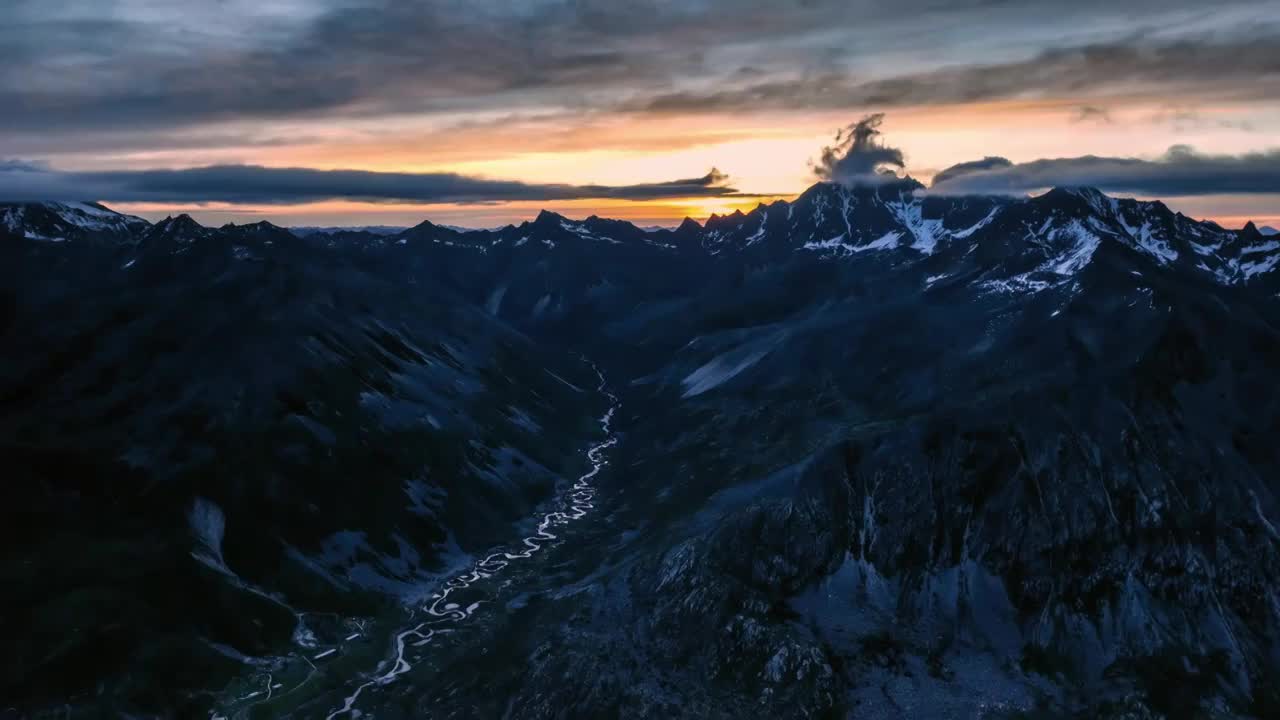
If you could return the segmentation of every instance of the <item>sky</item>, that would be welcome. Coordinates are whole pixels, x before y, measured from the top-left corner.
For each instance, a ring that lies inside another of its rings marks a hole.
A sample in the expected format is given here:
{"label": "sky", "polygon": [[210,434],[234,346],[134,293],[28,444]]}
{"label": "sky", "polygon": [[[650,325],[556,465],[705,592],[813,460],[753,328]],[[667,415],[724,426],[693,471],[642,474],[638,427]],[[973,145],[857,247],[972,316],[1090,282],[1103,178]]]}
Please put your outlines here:
{"label": "sky", "polygon": [[[207,225],[267,219],[282,225],[412,225],[422,220],[484,228],[533,217],[543,207],[577,218],[593,214],[663,225],[794,196],[821,178],[848,182],[887,169],[914,177],[938,193],[1034,193],[1056,185],[1094,185],[1113,195],[1161,199],[1179,211],[1236,228],[1248,220],[1280,227],[1280,1],[1058,0],[793,0],[7,0],[0,43],[0,200],[86,199],[154,219],[186,211]],[[852,153],[859,127],[869,133]]]}

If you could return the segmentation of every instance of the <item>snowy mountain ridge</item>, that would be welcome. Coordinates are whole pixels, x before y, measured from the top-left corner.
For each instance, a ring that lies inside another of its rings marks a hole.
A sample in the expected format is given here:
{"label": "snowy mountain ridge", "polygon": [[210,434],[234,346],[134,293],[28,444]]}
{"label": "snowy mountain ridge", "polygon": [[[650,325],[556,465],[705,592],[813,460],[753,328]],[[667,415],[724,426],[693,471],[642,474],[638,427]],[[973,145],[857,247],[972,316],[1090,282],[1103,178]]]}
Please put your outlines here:
{"label": "snowy mountain ridge", "polygon": [[852,187],[826,182],[816,184],[796,198],[726,215],[712,215],[702,225],[688,218],[676,228],[640,228],[631,223],[592,216],[578,221],[544,210],[534,220],[491,230],[475,230],[424,222],[412,228],[285,229],[266,223],[207,229],[186,214],[151,225],[141,218],[116,213],[96,203],[39,203],[0,205],[0,231],[32,240],[58,242],[86,239],[155,244],[164,237],[175,253],[195,241],[236,233],[236,256],[242,260],[258,256],[244,245],[256,235],[294,236],[331,247],[354,243],[371,250],[407,250],[426,244],[487,254],[490,250],[516,253],[573,251],[586,242],[668,254],[701,255],[712,260],[733,256],[777,260],[801,252],[829,261],[880,256],[893,262],[914,262],[938,254],[972,253],[979,247],[1019,240],[1025,252],[1038,257],[1035,265],[990,286],[1033,291],[1053,285],[1085,268],[1099,246],[1112,242],[1146,256],[1162,266],[1179,266],[1224,285],[1280,285],[1280,241],[1251,223],[1237,231],[1175,213],[1162,203],[1114,198],[1092,188],[1058,188],[1036,197],[933,196],[912,179],[870,187]]}

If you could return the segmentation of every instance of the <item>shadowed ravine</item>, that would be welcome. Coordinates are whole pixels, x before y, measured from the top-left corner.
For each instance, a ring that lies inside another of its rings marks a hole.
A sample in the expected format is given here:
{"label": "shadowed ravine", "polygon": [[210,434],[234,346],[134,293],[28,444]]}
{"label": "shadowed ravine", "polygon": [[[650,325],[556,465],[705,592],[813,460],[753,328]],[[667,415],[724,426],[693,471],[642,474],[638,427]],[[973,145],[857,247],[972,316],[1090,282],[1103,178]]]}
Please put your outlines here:
{"label": "shadowed ravine", "polygon": [[[509,548],[498,550],[475,562],[467,571],[447,579],[423,601],[416,601],[407,608],[409,625],[391,631],[389,651],[372,672],[364,673],[349,683],[352,687],[339,706],[327,712],[326,719],[361,716],[360,702],[368,699],[367,691],[392,684],[414,669],[415,653],[422,654],[437,636],[448,634],[483,610],[483,606],[493,604],[491,599],[466,600],[467,604],[455,601],[457,595],[485,581],[502,576],[516,562],[529,559],[564,536],[553,531],[583,518],[594,509],[597,490],[593,481],[607,464],[606,451],[618,442],[610,425],[619,406],[618,397],[608,390],[606,378],[596,364],[584,358],[599,378],[597,392],[608,398],[609,408],[598,420],[603,439],[590,445],[585,454],[591,467],[550,504],[557,509],[542,514],[534,532]],[[276,698],[280,699],[308,684],[319,670],[314,663],[336,655],[344,649],[341,644],[317,652],[313,649],[286,662],[301,661],[312,669],[291,689],[276,681],[273,673],[268,672],[255,679],[260,689],[250,691],[234,700],[212,718],[247,717],[258,707]],[[345,642],[362,640],[367,622],[360,621],[361,631],[347,635]],[[508,580],[501,589],[519,591],[524,588],[511,588],[513,581]],[[309,708],[306,715],[315,714],[316,708]]]}

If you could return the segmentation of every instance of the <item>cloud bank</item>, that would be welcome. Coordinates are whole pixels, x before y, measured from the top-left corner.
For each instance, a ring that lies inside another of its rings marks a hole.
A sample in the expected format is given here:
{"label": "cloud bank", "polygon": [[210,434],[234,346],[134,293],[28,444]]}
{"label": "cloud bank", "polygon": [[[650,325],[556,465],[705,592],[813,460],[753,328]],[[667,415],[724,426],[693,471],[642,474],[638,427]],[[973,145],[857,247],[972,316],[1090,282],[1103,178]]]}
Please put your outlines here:
{"label": "cloud bank", "polygon": [[454,173],[400,173],[298,168],[274,168],[246,165],[213,166],[174,170],[63,172],[19,161],[0,161],[0,201],[93,200],[112,202],[292,204],[338,199],[391,203],[481,203],[523,200],[550,201],[578,199],[653,200],[686,197],[720,197],[740,195],[716,168],[701,177],[621,186],[554,184],[538,184],[472,177]]}
{"label": "cloud bank", "polygon": [[1014,163],[1000,156],[951,166],[935,176],[932,187],[934,191],[959,194],[1019,194],[1056,186],[1094,186],[1104,191],[1159,197],[1234,194],[1280,194],[1280,149],[1236,155],[1214,155],[1202,154],[1187,146],[1177,145],[1156,159],[1088,156],[1037,160],[1023,163]]}
{"label": "cloud bank", "polygon": [[[474,204],[519,201],[559,201],[585,199],[644,201],[696,197],[755,197],[733,188],[729,177],[714,168],[703,176],[662,182],[617,185],[534,183],[477,177],[453,173],[402,173],[229,165],[176,169],[68,172],[25,161],[0,159],[0,201],[85,200],[193,204],[288,205],[339,199],[377,203]],[[1155,159],[1093,156],[1043,159],[1017,163],[996,155],[954,165],[934,175],[930,191],[945,194],[1023,194],[1059,186],[1091,186],[1107,192],[1159,197],[1280,194],[1280,149],[1233,155],[1206,155],[1186,146],[1174,146]],[[839,132],[835,144],[823,148],[813,167],[819,179],[852,185],[877,183],[900,176],[894,171],[906,169],[902,151],[883,142],[879,128],[884,118],[878,114],[865,117]]]}

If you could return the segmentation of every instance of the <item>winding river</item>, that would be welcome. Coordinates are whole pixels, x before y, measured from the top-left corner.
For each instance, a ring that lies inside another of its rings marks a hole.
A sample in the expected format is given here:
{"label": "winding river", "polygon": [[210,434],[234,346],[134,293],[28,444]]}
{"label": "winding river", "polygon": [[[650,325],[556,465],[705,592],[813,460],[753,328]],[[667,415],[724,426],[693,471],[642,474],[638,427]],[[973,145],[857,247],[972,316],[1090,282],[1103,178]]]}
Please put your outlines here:
{"label": "winding river", "polygon": [[594,507],[596,491],[593,481],[607,463],[606,451],[618,442],[610,425],[619,406],[618,397],[609,391],[604,375],[594,363],[590,363],[599,378],[598,392],[609,398],[610,408],[598,419],[605,439],[590,446],[586,454],[592,466],[553,503],[556,509],[543,515],[534,533],[507,549],[497,551],[476,562],[466,571],[449,579],[415,611],[425,613],[426,619],[395,634],[391,659],[379,665],[373,674],[344,698],[342,706],[331,710],[326,720],[342,717],[358,717],[361,713],[356,709],[362,694],[368,689],[393,683],[413,667],[409,657],[409,649],[429,645],[435,636],[450,631],[480,611],[484,602],[474,602],[464,607],[450,599],[452,595],[481,581],[500,575],[513,564],[529,558],[559,538],[559,529],[586,516]]}

